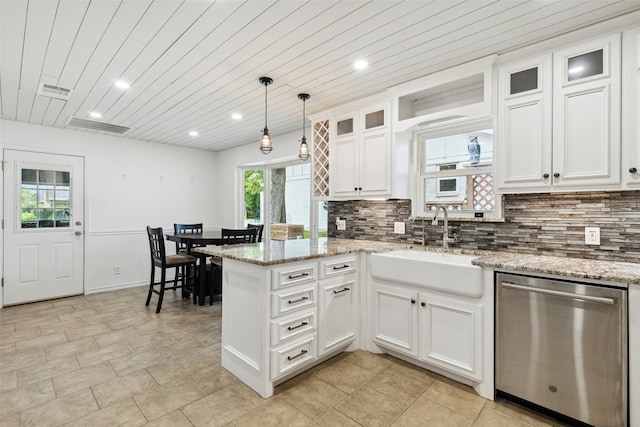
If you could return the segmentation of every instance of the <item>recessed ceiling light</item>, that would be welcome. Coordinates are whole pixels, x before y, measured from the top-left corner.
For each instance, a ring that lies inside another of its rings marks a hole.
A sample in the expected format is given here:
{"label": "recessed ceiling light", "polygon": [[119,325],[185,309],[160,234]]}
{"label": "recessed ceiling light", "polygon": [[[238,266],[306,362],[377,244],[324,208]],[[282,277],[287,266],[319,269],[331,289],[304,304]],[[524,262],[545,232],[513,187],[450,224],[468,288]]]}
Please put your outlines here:
{"label": "recessed ceiling light", "polygon": [[242,115],[239,113],[233,113],[231,116],[233,119],[238,120],[242,119]]}
{"label": "recessed ceiling light", "polygon": [[96,111],[90,112],[90,117],[95,118],[101,118],[102,116],[102,114]]}
{"label": "recessed ceiling light", "polygon": [[130,87],[129,83],[126,82],[121,80],[119,80],[115,82],[115,86],[121,89],[127,89]]}
{"label": "recessed ceiling light", "polygon": [[196,131],[190,131],[189,134],[190,136],[195,137],[199,135],[200,134]]}
{"label": "recessed ceiling light", "polygon": [[364,69],[368,67],[368,63],[367,62],[363,60],[358,60],[360,61],[356,61],[353,65],[355,69],[360,70]]}

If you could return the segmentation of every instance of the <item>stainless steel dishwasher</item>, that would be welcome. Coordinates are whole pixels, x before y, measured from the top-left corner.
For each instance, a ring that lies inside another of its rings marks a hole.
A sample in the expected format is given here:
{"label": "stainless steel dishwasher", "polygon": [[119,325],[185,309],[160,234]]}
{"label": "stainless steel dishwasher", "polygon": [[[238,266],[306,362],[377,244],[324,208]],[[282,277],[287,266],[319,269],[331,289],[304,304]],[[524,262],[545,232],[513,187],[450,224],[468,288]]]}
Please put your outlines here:
{"label": "stainless steel dishwasher", "polygon": [[522,400],[590,425],[606,427],[627,426],[628,339],[627,334],[627,289],[540,278],[504,273],[496,273],[496,389],[498,393]]}

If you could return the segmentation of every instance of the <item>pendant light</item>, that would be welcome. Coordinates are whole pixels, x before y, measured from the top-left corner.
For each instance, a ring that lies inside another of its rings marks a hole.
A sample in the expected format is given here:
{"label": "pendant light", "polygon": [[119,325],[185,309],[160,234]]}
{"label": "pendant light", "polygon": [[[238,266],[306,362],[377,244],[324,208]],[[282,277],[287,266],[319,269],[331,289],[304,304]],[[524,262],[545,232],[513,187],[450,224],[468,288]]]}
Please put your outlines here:
{"label": "pendant light", "polygon": [[310,99],[310,94],[302,93],[298,94],[298,98],[303,101],[303,111],[302,124],[303,134],[299,148],[299,152],[298,156],[301,160],[306,161],[309,157],[309,147],[306,140],[305,131],[306,109],[306,100]]}
{"label": "pendant light", "polygon": [[269,154],[272,150],[272,142],[269,133],[267,125],[267,86],[271,84],[274,81],[268,77],[260,77],[259,82],[265,86],[265,126],[262,135],[260,143],[260,149],[263,154]]}

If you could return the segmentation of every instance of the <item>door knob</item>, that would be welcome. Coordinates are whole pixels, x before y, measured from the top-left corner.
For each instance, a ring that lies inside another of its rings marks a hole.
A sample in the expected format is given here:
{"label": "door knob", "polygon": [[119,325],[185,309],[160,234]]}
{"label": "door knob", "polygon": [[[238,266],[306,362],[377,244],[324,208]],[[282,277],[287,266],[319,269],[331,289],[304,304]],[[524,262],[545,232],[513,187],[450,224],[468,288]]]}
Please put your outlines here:
{"label": "door knob", "polygon": [[634,174],[637,173],[637,168],[633,167],[632,166],[629,170],[629,174],[630,173]]}
{"label": "door knob", "polygon": [[543,178],[546,179],[550,178],[549,177],[549,175],[550,174],[547,173],[543,174]]}
{"label": "door knob", "polygon": [[75,224],[77,226],[81,226],[82,225],[81,221],[76,221]]}
{"label": "door knob", "polygon": [[82,232],[81,231],[77,231],[76,230],[75,235],[78,236],[82,235]]}

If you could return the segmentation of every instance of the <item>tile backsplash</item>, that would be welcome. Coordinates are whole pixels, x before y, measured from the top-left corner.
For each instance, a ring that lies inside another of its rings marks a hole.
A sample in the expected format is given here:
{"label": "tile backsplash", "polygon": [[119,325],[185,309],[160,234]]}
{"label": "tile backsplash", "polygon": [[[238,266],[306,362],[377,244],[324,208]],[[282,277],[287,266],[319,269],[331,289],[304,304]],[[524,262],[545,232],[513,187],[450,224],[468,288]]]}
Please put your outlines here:
{"label": "tile backsplash", "polygon": [[[506,195],[504,199],[504,222],[449,221],[449,234],[457,233],[458,242],[450,245],[455,248],[492,250],[532,254],[629,262],[640,262],[640,191],[600,192]],[[335,237],[421,244],[422,238],[422,222],[410,223],[411,201],[407,199],[391,199],[382,201],[375,200],[329,201],[329,237]],[[438,247],[442,245],[443,228],[441,219],[438,226],[433,226],[429,221],[425,221],[425,245]],[[585,245],[584,240],[584,228],[588,227],[600,227],[600,245]],[[405,222],[406,235],[393,234],[395,221]],[[346,231],[338,231],[335,224],[336,216],[346,220],[347,227]]]}

